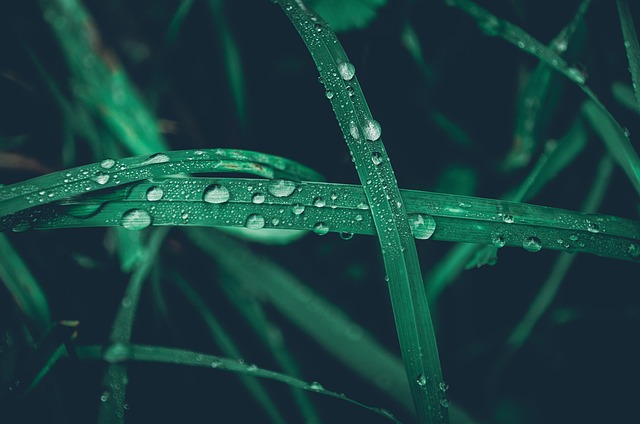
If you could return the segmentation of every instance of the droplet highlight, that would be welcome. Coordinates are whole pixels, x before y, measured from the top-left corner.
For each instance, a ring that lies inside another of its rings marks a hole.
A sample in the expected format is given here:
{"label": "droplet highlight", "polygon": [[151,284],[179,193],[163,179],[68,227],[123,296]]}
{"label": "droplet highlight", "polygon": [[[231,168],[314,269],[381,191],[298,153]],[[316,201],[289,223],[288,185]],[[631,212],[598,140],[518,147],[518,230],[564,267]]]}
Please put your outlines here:
{"label": "droplet highlight", "polygon": [[364,134],[366,139],[370,141],[374,141],[378,140],[381,136],[381,126],[376,120],[372,119],[367,119],[363,127]]}
{"label": "droplet highlight", "polygon": [[121,221],[121,226],[127,229],[132,230],[140,230],[145,228],[150,225],[152,220],[150,215],[147,211],[140,209],[131,209],[123,214]]}
{"label": "droplet highlight", "polygon": [[293,181],[284,179],[276,179],[270,181],[267,186],[267,191],[275,197],[288,197],[295,191],[296,185]]}
{"label": "droplet highlight", "polygon": [[247,217],[247,218],[245,222],[245,227],[249,229],[255,229],[255,230],[264,228],[265,224],[265,219],[262,215],[256,214],[252,214]]}
{"label": "droplet highlight", "polygon": [[161,200],[164,194],[164,192],[162,188],[155,186],[149,188],[146,192],[146,197],[148,201],[157,201]]}
{"label": "droplet highlight", "polygon": [[436,223],[434,219],[430,215],[422,214],[409,214],[408,217],[410,227],[413,234],[414,238],[419,239],[429,239],[433,234],[436,228]]}
{"label": "droplet highlight", "polygon": [[322,222],[319,222],[314,225],[313,230],[315,234],[320,235],[324,235],[328,233],[329,231],[329,227],[326,223]]}
{"label": "droplet highlight", "polygon": [[217,204],[225,203],[229,200],[230,196],[229,190],[225,186],[217,184],[212,184],[205,189],[203,195],[203,200],[208,203]]}
{"label": "droplet highlight", "polygon": [[528,237],[524,239],[522,244],[524,249],[530,252],[534,253],[540,251],[542,248],[542,244],[540,239],[534,236],[530,237]]}
{"label": "droplet highlight", "polygon": [[338,65],[338,71],[342,79],[346,81],[350,81],[355,75],[355,67],[352,63],[348,62],[340,62]]}

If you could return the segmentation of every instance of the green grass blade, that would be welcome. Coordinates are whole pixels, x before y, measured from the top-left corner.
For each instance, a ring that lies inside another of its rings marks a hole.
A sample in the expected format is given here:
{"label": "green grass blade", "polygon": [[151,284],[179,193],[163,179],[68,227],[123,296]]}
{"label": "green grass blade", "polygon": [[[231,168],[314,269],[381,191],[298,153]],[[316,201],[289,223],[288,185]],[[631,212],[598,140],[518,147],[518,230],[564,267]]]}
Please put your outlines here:
{"label": "green grass blade", "polygon": [[167,42],[172,43],[176,40],[179,31],[195,0],[182,0],[178,8],[171,21],[167,30],[166,37]]}
{"label": "green grass blade", "polygon": [[634,151],[626,132],[595,94],[586,84],[586,76],[579,70],[570,66],[563,58],[519,27],[505,20],[497,18],[488,11],[469,0],[449,0],[447,4],[458,7],[474,18],[478,24],[493,35],[497,35],[547,64],[576,84],[594,104],[589,107],[589,114],[597,121],[597,125],[607,128],[606,132],[611,135],[605,141],[613,157],[619,163],[636,190],[640,195],[640,160]]}
{"label": "green grass blade", "polygon": [[623,37],[629,63],[629,70],[631,74],[634,91],[636,98],[637,104],[640,105],[640,47],[629,5],[627,0],[616,0],[617,7],[620,20]]}
{"label": "green grass blade", "polygon": [[389,288],[400,345],[419,421],[423,423],[441,423],[448,422],[447,400],[440,386],[444,386],[435,336],[426,297],[414,240],[394,174],[381,139],[380,125],[373,119],[355,74],[355,70],[334,34],[320,18],[305,7],[303,2],[278,1],[310,51],[327,90],[334,93],[330,100],[357,169],[358,175],[369,203],[383,255],[383,259],[389,282]]}
{"label": "green grass blade", "polygon": [[51,320],[51,316],[48,302],[45,294],[40,285],[20,255],[12,245],[6,235],[0,233],[0,279],[11,295],[35,334],[42,334],[49,327]]}
{"label": "green grass blade", "polygon": [[[305,390],[345,401],[379,414],[394,422],[399,423],[388,411],[373,407],[367,406],[344,395],[326,389],[318,382],[309,383],[284,374],[260,368],[252,364],[246,364],[237,360],[177,348],[134,344],[129,346],[129,354],[126,360],[133,362],[150,362],[174,364],[188,366],[204,368],[212,370],[226,371],[281,382],[301,390]],[[102,359],[102,354],[99,346],[84,346],[76,348],[79,358],[97,360]]]}
{"label": "green grass blade", "polygon": [[[175,274],[171,280],[182,294],[199,314],[205,322],[209,330],[210,335],[226,356],[240,360],[243,356],[239,348],[227,331],[223,327],[207,305],[197,292],[187,283],[182,275]],[[271,422],[276,423],[285,423],[286,421],[271,398],[266,390],[260,382],[247,376],[240,374],[239,376],[242,383],[250,394],[265,411]]]}

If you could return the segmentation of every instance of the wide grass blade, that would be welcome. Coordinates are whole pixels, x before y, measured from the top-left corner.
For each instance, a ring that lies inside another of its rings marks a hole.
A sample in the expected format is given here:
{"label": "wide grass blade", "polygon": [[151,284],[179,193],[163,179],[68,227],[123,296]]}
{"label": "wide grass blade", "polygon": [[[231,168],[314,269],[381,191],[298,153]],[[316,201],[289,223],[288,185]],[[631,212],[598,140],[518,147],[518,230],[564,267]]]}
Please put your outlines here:
{"label": "wide grass blade", "polygon": [[640,44],[639,44],[630,8],[627,0],[616,0],[617,7],[621,25],[622,32],[624,40],[624,45],[626,50],[629,63],[629,70],[631,74],[634,91],[636,98],[637,104],[640,105]]}

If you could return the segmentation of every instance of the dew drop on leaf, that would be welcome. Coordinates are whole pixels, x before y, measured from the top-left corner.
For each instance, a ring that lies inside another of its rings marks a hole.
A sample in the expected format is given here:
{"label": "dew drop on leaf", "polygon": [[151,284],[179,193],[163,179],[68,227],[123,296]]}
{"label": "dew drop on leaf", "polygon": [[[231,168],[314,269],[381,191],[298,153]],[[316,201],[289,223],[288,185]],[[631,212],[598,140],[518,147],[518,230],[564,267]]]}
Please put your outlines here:
{"label": "dew drop on leaf", "polygon": [[272,180],[268,183],[267,190],[270,194],[276,197],[287,197],[291,195],[294,191],[296,187],[295,183],[293,181],[284,179],[276,179]]}
{"label": "dew drop on leaf", "polygon": [[535,237],[536,236],[532,236],[524,239],[522,244],[524,249],[530,252],[537,252],[541,250],[542,248],[542,244],[539,238]]}
{"label": "dew drop on leaf", "polygon": [[514,219],[512,215],[504,215],[503,220],[506,223],[513,223],[514,221]]}
{"label": "dew drop on leaf", "polygon": [[208,203],[219,204],[227,202],[229,200],[230,196],[229,190],[224,186],[217,184],[212,184],[205,189],[203,195],[203,200]]}
{"label": "dew drop on leaf", "polygon": [[408,217],[410,227],[414,237],[417,239],[429,239],[435,231],[436,227],[436,223],[434,219],[430,215],[422,214],[409,214]]}
{"label": "dew drop on leaf", "polygon": [[123,343],[118,342],[111,345],[107,347],[103,354],[103,359],[110,363],[117,363],[125,361],[129,359],[131,355],[131,350],[129,346]]}
{"label": "dew drop on leaf", "polygon": [[310,390],[317,391],[321,391],[324,389],[322,385],[320,383],[313,381],[315,382],[310,383],[308,387],[309,387]]}
{"label": "dew drop on leaf", "polygon": [[366,139],[372,141],[378,140],[381,136],[381,126],[376,120],[372,119],[367,119],[363,127],[364,134]]}
{"label": "dew drop on leaf", "polygon": [[97,182],[98,184],[103,185],[107,183],[109,181],[110,177],[108,174],[99,173],[94,176],[93,180]]}
{"label": "dew drop on leaf", "polygon": [[256,204],[260,204],[264,203],[265,199],[265,198],[264,194],[260,193],[255,193],[252,197],[252,203]]}
{"label": "dew drop on leaf", "polygon": [[325,200],[321,197],[319,196],[313,199],[313,206],[320,208],[325,206],[326,204]]}
{"label": "dew drop on leaf", "polygon": [[318,222],[314,225],[313,229],[314,233],[318,235],[324,235],[328,233],[329,231],[329,227],[326,223],[322,222]]}
{"label": "dew drop on leaf", "polygon": [[170,160],[169,156],[163,153],[157,153],[152,155],[149,158],[143,162],[142,165],[146,165],[164,163],[169,162]]}
{"label": "dew drop on leaf", "polygon": [[332,99],[334,96],[334,94],[332,90],[326,90],[325,94],[327,98],[328,99]]}
{"label": "dew drop on leaf", "polygon": [[501,235],[496,235],[492,237],[492,244],[496,247],[500,248],[504,247],[506,243],[504,237]]}
{"label": "dew drop on leaf", "polygon": [[146,192],[146,197],[148,201],[157,201],[161,200],[164,194],[163,189],[159,187],[155,186],[149,188]]}
{"label": "dew drop on leaf", "polygon": [[382,155],[380,152],[375,151],[371,153],[371,157],[372,161],[375,165],[379,165],[381,164],[383,160]]}
{"label": "dew drop on leaf", "polygon": [[342,62],[338,63],[338,71],[340,75],[343,80],[348,81],[352,79],[354,77],[355,73],[355,67],[352,63],[348,62]]}
{"label": "dew drop on leaf", "polygon": [[292,205],[291,209],[294,215],[301,215],[304,211],[305,210],[305,206],[301,204],[297,203],[293,205]]}
{"label": "dew drop on leaf", "polygon": [[627,249],[628,254],[634,259],[640,259],[640,248],[637,244],[633,243],[630,243]]}
{"label": "dew drop on leaf", "polygon": [[344,231],[339,233],[340,238],[344,240],[349,240],[353,238],[354,234],[355,233],[350,232],[346,232]]}
{"label": "dew drop on leaf", "polygon": [[150,215],[147,211],[140,209],[132,209],[125,212],[122,217],[121,222],[122,227],[131,230],[140,230],[145,228],[150,225],[152,220]]}
{"label": "dew drop on leaf", "polygon": [[599,233],[600,231],[598,224],[591,222],[589,222],[587,228],[588,231],[592,233]]}
{"label": "dew drop on leaf", "polygon": [[427,379],[425,375],[423,374],[419,374],[416,379],[416,384],[417,382],[418,386],[422,387],[426,386],[427,382]]}
{"label": "dew drop on leaf", "polygon": [[251,229],[260,229],[264,228],[265,224],[265,220],[263,216],[258,214],[252,214],[247,217],[245,224],[246,228]]}
{"label": "dew drop on leaf", "polygon": [[116,162],[114,159],[108,158],[101,161],[100,166],[104,169],[110,169],[114,166]]}

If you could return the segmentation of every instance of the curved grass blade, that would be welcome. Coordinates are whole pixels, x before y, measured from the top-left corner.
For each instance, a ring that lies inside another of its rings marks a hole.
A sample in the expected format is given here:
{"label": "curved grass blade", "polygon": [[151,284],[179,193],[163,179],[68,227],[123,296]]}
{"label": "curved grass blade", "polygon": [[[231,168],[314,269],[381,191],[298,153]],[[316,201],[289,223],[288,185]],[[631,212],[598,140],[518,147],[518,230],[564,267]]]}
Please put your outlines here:
{"label": "curved grass blade", "polygon": [[[226,371],[281,382],[296,388],[313,392],[348,402],[381,415],[396,423],[400,423],[389,411],[365,405],[341,394],[325,389],[321,384],[316,382],[308,383],[288,375],[260,368],[252,364],[246,364],[237,360],[177,348],[145,345],[133,344],[129,346],[128,356],[124,360],[132,362],[152,362],[174,364]],[[77,350],[79,358],[98,360],[103,359],[100,346],[79,346]]]}
{"label": "curved grass blade", "polygon": [[168,175],[219,172],[241,172],[269,178],[297,178],[323,181],[322,176],[310,169],[293,161],[280,157],[256,152],[230,149],[201,149],[166,152],[119,159],[105,159],[98,163],[82,166],[37,177],[21,183],[0,187],[0,217],[17,211],[108,188],[112,188],[136,181]]}
{"label": "curved grass blade", "polygon": [[624,45],[626,50],[629,63],[629,70],[631,74],[633,86],[637,104],[640,105],[640,47],[628,2],[627,0],[616,0],[617,7],[621,25],[622,32],[624,40]]}
{"label": "curved grass blade", "polygon": [[[174,273],[172,280],[173,283],[193,307],[200,315],[205,322],[212,338],[226,356],[233,358],[239,359],[243,356],[239,348],[203,300],[193,288],[187,283],[182,275]],[[266,390],[259,381],[241,374],[239,376],[242,383],[255,400],[264,410],[272,423],[285,423],[286,421],[281,414]]]}
{"label": "curved grass blade", "polygon": [[[307,230],[321,235],[331,232],[376,235],[376,229],[373,216],[362,187],[346,184],[303,182],[279,179],[272,180],[235,178],[192,178],[168,178],[142,182],[88,199],[72,199],[28,210],[0,218],[0,230],[8,231],[20,225],[35,229],[113,226],[123,226],[133,229],[154,225],[165,226],[228,226],[256,230]],[[507,246],[534,249],[527,244],[533,241],[545,249],[587,253],[624,260],[639,260],[636,249],[640,241],[640,222],[605,215],[584,213],[522,203],[410,190],[400,190],[402,203],[408,215],[416,238],[471,243],[500,247]],[[226,194],[214,204],[205,200],[205,193],[212,188]],[[281,197],[283,187],[287,187],[287,197]],[[132,215],[140,221],[131,221]]]}
{"label": "curved grass blade", "polygon": [[[569,65],[563,58],[519,27],[506,20],[499,19],[488,11],[469,0],[447,0],[447,4],[459,8],[474,18],[487,33],[499,36],[505,40],[542,61],[575,83],[587,96],[593,103],[593,113],[599,123],[608,127],[618,135],[605,140],[605,144],[632,183],[636,190],[640,195],[640,159],[633,149],[626,132],[595,94],[586,84],[586,76],[578,69]],[[632,154],[622,155],[618,152],[635,152]]]}
{"label": "curved grass blade", "polygon": [[355,74],[355,67],[348,59],[335,35],[321,19],[307,8],[302,1],[277,0],[308,47],[326,87],[333,95],[330,100],[339,124],[355,163],[357,172],[370,206],[383,256],[383,260],[389,281],[390,296],[401,349],[419,421],[423,423],[448,423],[448,403],[440,386],[444,386],[435,336],[423,284],[415,243],[393,171],[381,139],[381,126],[373,119]]}
{"label": "curved grass blade", "polygon": [[175,42],[178,33],[180,29],[194,2],[194,0],[182,0],[169,25],[165,38],[167,42],[171,43]]}

